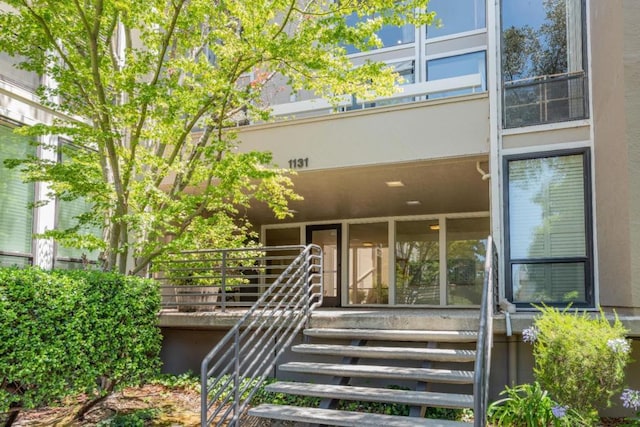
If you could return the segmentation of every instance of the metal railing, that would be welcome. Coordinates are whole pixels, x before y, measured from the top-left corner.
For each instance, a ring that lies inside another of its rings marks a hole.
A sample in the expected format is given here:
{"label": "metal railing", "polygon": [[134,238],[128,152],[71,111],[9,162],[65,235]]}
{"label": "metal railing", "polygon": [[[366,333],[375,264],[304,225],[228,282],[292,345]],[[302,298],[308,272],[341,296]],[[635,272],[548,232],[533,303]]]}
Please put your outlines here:
{"label": "metal railing", "polygon": [[474,369],[474,427],[485,427],[488,402],[489,383],[491,360],[491,354],[493,343],[493,315],[497,308],[498,286],[498,254],[491,235],[487,240],[487,249],[485,261],[484,281],[480,315],[480,321],[476,351],[476,357]]}
{"label": "metal railing", "polygon": [[252,307],[265,291],[299,255],[301,246],[270,247],[188,251],[169,254],[154,263],[152,277],[159,281],[162,300],[162,308],[166,310],[177,310],[182,312],[211,311],[233,309],[246,309]]}
{"label": "metal railing", "polygon": [[[290,253],[295,249],[298,255],[286,265],[253,305],[205,357],[201,365],[201,426],[238,426],[255,392],[275,366],[278,358],[289,346],[293,340],[308,322],[311,311],[322,303],[322,251],[317,245],[261,248],[262,253],[283,251]],[[261,264],[264,258],[272,260],[277,259],[272,256],[259,258]],[[264,265],[265,274],[271,266]]]}
{"label": "metal railing", "polygon": [[559,74],[505,82],[503,90],[504,129],[588,118],[589,113],[588,106],[588,80],[584,71]]}
{"label": "metal railing", "polygon": [[424,99],[425,96],[468,91],[470,93],[483,90],[483,80],[481,74],[470,74],[461,76],[403,85],[397,87],[397,92],[389,96],[372,98],[366,101],[357,99],[350,95],[342,95],[336,103],[320,98],[306,100],[273,105],[271,108],[273,116],[293,116],[303,113],[328,114],[338,111],[347,111],[357,109],[362,109],[394,103],[412,102],[416,99]]}

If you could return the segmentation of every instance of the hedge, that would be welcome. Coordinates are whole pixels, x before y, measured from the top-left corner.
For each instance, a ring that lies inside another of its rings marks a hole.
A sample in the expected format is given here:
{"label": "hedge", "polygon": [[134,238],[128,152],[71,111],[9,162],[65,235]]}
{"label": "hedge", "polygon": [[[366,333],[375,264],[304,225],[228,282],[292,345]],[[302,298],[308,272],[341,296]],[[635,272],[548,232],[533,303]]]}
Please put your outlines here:
{"label": "hedge", "polygon": [[136,383],[157,373],[161,340],[157,316],[160,306],[160,296],[155,282],[137,277],[94,271],[44,271],[37,268],[0,268],[0,413],[54,404],[66,396],[85,393],[95,398],[100,398],[117,387]]}

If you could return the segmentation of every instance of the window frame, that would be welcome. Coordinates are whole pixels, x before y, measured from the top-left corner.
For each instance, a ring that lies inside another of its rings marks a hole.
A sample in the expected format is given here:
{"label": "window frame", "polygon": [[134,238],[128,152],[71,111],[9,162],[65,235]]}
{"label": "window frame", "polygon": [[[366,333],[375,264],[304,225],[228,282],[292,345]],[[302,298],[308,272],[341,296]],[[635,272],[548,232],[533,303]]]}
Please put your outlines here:
{"label": "window frame", "polygon": [[[594,268],[593,211],[592,196],[593,198],[591,163],[591,153],[588,147],[574,149],[565,149],[508,155],[504,155],[502,164],[503,176],[503,197],[504,239],[504,269],[505,297],[519,308],[534,308],[532,304],[537,304],[543,301],[527,302],[514,302],[512,275],[514,265],[546,265],[580,263],[584,264],[584,290],[585,302],[571,302],[572,307],[589,308],[595,307],[594,294]],[[511,239],[509,201],[509,164],[513,161],[539,159],[568,156],[581,154],[583,169],[585,245],[585,255],[570,257],[520,258],[511,259]],[[557,301],[544,301],[545,305],[556,307],[566,307],[569,303]]]}

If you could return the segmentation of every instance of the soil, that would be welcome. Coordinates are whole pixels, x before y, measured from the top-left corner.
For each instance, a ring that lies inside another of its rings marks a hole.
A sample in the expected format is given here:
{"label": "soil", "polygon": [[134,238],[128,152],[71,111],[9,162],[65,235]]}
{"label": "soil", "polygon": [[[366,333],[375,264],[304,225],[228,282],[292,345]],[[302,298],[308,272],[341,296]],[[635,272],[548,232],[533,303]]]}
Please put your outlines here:
{"label": "soil", "polygon": [[200,426],[200,401],[198,392],[180,388],[173,389],[160,385],[146,385],[141,387],[127,388],[110,396],[87,413],[83,420],[79,421],[72,420],[74,413],[86,399],[82,397],[66,402],[64,406],[25,411],[20,413],[14,426],[25,427],[73,427],[94,426],[119,414],[129,414],[139,410],[148,409],[154,409],[153,420],[149,421],[148,426],[195,427]]}
{"label": "soil", "polygon": [[[110,396],[87,413],[84,419],[80,421],[73,420],[73,415],[86,399],[82,397],[66,402],[64,406],[46,408],[21,412],[14,426],[21,427],[76,427],[95,426],[116,416],[129,414],[142,410],[153,410],[153,418],[145,423],[144,426],[167,427],[196,427],[200,425],[200,400],[198,391],[181,388],[171,388],[161,385],[146,385],[141,387],[131,387],[115,393]],[[271,422],[248,418],[244,424],[248,427],[261,427],[272,426],[281,427],[297,425],[293,423]],[[613,427],[622,425],[625,420],[618,418],[603,418],[601,426],[606,427]]]}

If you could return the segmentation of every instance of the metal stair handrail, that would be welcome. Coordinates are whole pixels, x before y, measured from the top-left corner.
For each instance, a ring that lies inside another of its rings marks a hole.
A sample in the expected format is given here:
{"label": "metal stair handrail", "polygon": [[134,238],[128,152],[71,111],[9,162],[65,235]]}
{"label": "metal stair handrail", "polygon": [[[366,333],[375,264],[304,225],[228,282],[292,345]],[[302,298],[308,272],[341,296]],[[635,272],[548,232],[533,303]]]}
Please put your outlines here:
{"label": "metal stair handrail", "polygon": [[293,340],[308,323],[312,311],[322,303],[322,250],[318,245],[277,247],[286,250],[300,250],[299,254],[282,272],[255,303],[204,358],[201,365],[201,426],[213,425],[238,426],[255,392],[275,366],[278,358],[289,346]]}
{"label": "metal stair handrail", "polygon": [[491,352],[493,344],[493,316],[495,308],[498,289],[498,276],[497,272],[498,262],[497,251],[492,236],[488,236],[485,262],[483,291],[480,312],[480,318],[474,370],[474,427],[482,427],[486,426],[491,358]]}

